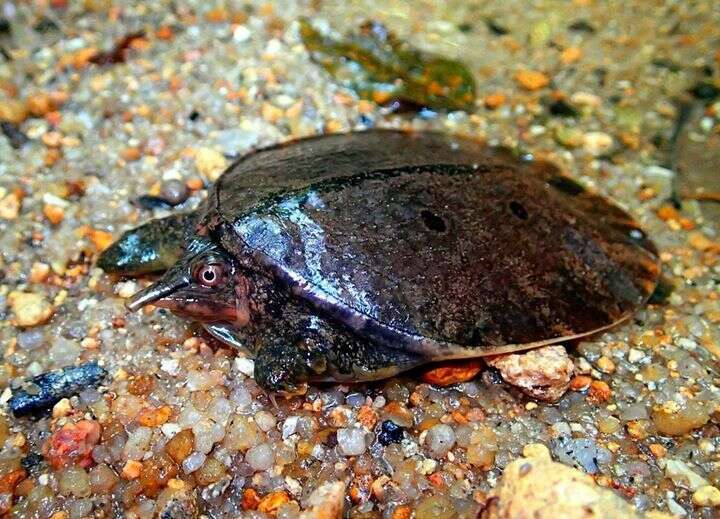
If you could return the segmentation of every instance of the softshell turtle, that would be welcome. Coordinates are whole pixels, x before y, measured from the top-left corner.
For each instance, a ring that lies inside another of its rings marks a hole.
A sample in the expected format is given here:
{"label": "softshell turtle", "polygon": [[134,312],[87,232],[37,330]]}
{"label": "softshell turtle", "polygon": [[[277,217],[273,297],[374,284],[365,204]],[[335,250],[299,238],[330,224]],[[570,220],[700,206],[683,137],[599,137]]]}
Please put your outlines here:
{"label": "softshell turtle", "polygon": [[255,357],[255,379],[268,390],[291,390],[305,381],[358,381],[384,378],[430,361],[483,356],[521,350],[581,337],[609,328],[632,315],[653,292],[660,272],[656,248],[628,214],[605,199],[590,193],[548,163],[524,161],[469,139],[437,133],[377,130],[307,138],[256,151],[235,162],[214,184],[203,207],[191,215],[175,215],[128,232],[101,257],[100,264],[105,270],[132,274],[156,269],[170,258],[180,257],[157,282],[133,296],[127,307],[134,311],[150,303],[201,323],[219,340],[247,351]]}

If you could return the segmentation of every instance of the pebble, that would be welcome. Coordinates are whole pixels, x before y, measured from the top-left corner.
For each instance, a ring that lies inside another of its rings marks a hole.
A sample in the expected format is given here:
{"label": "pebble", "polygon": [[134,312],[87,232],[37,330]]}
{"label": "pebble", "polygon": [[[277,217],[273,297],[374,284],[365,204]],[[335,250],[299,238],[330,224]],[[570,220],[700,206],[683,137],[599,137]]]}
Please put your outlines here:
{"label": "pebble", "polygon": [[20,212],[21,206],[21,198],[15,193],[11,193],[0,198],[0,218],[8,220],[13,220],[17,218]]}
{"label": "pebble", "polygon": [[606,133],[597,131],[595,132],[588,132],[583,135],[583,149],[590,154],[594,156],[602,155],[608,152],[612,147],[614,142],[612,137]]}
{"label": "pebble", "polygon": [[558,345],[539,348],[518,354],[501,355],[488,359],[487,363],[499,370],[504,380],[511,384],[519,387],[523,392],[537,399],[549,402],[556,402],[568,389],[574,368],[573,364],[564,347]]}
{"label": "pebble", "polygon": [[0,121],[4,121],[16,124],[22,123],[28,117],[28,110],[26,104],[19,100],[11,99],[0,100]]}
{"label": "pebble", "polygon": [[217,180],[227,167],[228,163],[225,157],[217,151],[211,148],[201,148],[196,151],[195,160],[196,166],[201,175],[202,175],[211,181]]}
{"label": "pebble", "polygon": [[173,179],[167,181],[162,184],[159,197],[173,207],[179,205],[186,201],[190,194],[190,190],[185,183],[179,180]]}
{"label": "pebble", "polygon": [[182,461],[182,467],[185,473],[188,474],[194,472],[200,468],[204,464],[206,459],[206,455],[202,453],[198,452],[194,452],[189,456]]}
{"label": "pebble", "polygon": [[17,345],[20,349],[27,350],[34,350],[42,346],[45,341],[44,332],[40,329],[32,329],[30,330],[24,331],[17,334]]}
{"label": "pebble", "polygon": [[82,467],[72,466],[74,467],[69,467],[62,471],[58,480],[58,488],[61,494],[66,495],[72,495],[78,497],[88,497],[91,493],[90,479],[86,471]]}
{"label": "pebble", "polygon": [[427,446],[433,456],[439,458],[443,457],[451,450],[455,443],[455,432],[451,426],[444,424],[436,424],[428,430],[425,440]]}
{"label": "pebble", "polygon": [[692,498],[694,505],[702,507],[720,507],[720,491],[717,487],[706,485],[697,489],[693,494]]}
{"label": "pebble", "polygon": [[275,457],[272,446],[266,443],[262,443],[249,449],[246,453],[245,460],[255,471],[264,471],[270,469],[273,465]]}
{"label": "pebble", "polygon": [[356,456],[362,454],[366,449],[366,442],[365,433],[362,429],[354,428],[337,429],[337,440],[340,453],[346,456]]}
{"label": "pebble", "polygon": [[382,445],[386,446],[392,443],[400,443],[404,436],[404,429],[390,420],[384,420],[381,426],[381,431],[378,435],[378,440]]}
{"label": "pebble", "polygon": [[14,325],[21,327],[26,327],[35,326],[47,322],[52,316],[54,312],[52,305],[43,294],[22,292],[10,292],[8,299],[9,303],[14,316]]}
{"label": "pebble", "polygon": [[520,86],[525,89],[531,91],[538,90],[548,85],[550,81],[549,77],[543,72],[527,70],[523,70],[515,73],[515,79]]}
{"label": "pebble", "polygon": [[682,461],[677,459],[667,459],[665,466],[665,472],[666,476],[673,480],[674,483],[679,486],[694,491],[698,490],[702,487],[708,486],[709,482],[703,477],[696,473],[689,465]]}
{"label": "pebble", "polygon": [[272,429],[276,426],[277,422],[276,417],[267,411],[259,411],[254,417],[255,422],[262,431],[266,432]]}

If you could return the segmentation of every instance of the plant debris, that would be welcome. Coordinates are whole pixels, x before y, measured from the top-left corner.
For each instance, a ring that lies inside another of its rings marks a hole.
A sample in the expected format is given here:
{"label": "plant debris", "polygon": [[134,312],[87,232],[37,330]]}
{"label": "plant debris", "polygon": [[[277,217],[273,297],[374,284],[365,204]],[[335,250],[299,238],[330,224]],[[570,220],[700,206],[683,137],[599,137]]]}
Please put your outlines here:
{"label": "plant debris", "polygon": [[450,110],[469,110],[474,106],[475,94],[475,81],[467,67],[457,61],[419,51],[398,38],[378,22],[367,22],[361,26],[359,33],[350,35],[344,40],[340,41],[324,36],[305,18],[299,21],[302,40],[314,59],[339,81],[356,92],[362,98],[372,100],[384,106],[395,102],[414,109],[428,108]]}

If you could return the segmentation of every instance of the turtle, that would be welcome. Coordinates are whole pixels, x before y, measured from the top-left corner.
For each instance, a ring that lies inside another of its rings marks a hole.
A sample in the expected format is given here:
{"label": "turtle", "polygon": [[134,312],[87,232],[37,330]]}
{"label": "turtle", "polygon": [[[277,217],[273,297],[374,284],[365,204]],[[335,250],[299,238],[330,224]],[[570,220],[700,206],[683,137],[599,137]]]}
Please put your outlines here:
{"label": "turtle", "polygon": [[150,222],[121,236],[98,260],[105,271],[136,275],[167,269],[157,281],[133,295],[126,305],[131,312],[151,304],[200,323],[213,337],[254,357],[254,377],[268,391],[295,391],[307,384],[326,381],[357,382],[384,379],[429,362],[503,354],[563,342],[598,333],[626,320],[645,304],[658,282],[660,270],[657,248],[633,218],[616,204],[588,190],[548,161],[532,160],[502,148],[484,145],[477,139],[438,132],[377,129],[303,138],[254,151],[238,159],[218,178],[199,209]]}

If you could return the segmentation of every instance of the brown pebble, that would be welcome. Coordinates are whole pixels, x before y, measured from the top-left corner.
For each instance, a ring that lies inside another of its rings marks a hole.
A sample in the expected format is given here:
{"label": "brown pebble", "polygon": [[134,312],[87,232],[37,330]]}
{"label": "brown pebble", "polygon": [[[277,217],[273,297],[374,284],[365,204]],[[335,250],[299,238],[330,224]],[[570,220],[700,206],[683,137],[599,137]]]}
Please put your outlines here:
{"label": "brown pebble", "polygon": [[57,225],[63,221],[65,214],[63,208],[56,205],[50,204],[45,204],[43,208],[43,214],[52,225]]}
{"label": "brown pebble", "polygon": [[611,397],[612,392],[609,386],[606,382],[598,380],[593,380],[590,385],[587,398],[588,402],[595,404],[600,404],[609,401]]}
{"label": "brown pebble", "polygon": [[549,84],[549,77],[545,74],[543,72],[526,70],[522,70],[515,74],[515,79],[522,88],[532,91],[541,89]]}
{"label": "brown pebble", "polygon": [[275,491],[262,498],[258,504],[257,511],[270,514],[275,514],[282,505],[290,501],[288,494],[284,491]]}
{"label": "brown pebble", "polygon": [[501,93],[488,94],[483,100],[484,106],[489,109],[493,110],[498,108],[504,104],[506,100],[506,96]]}

